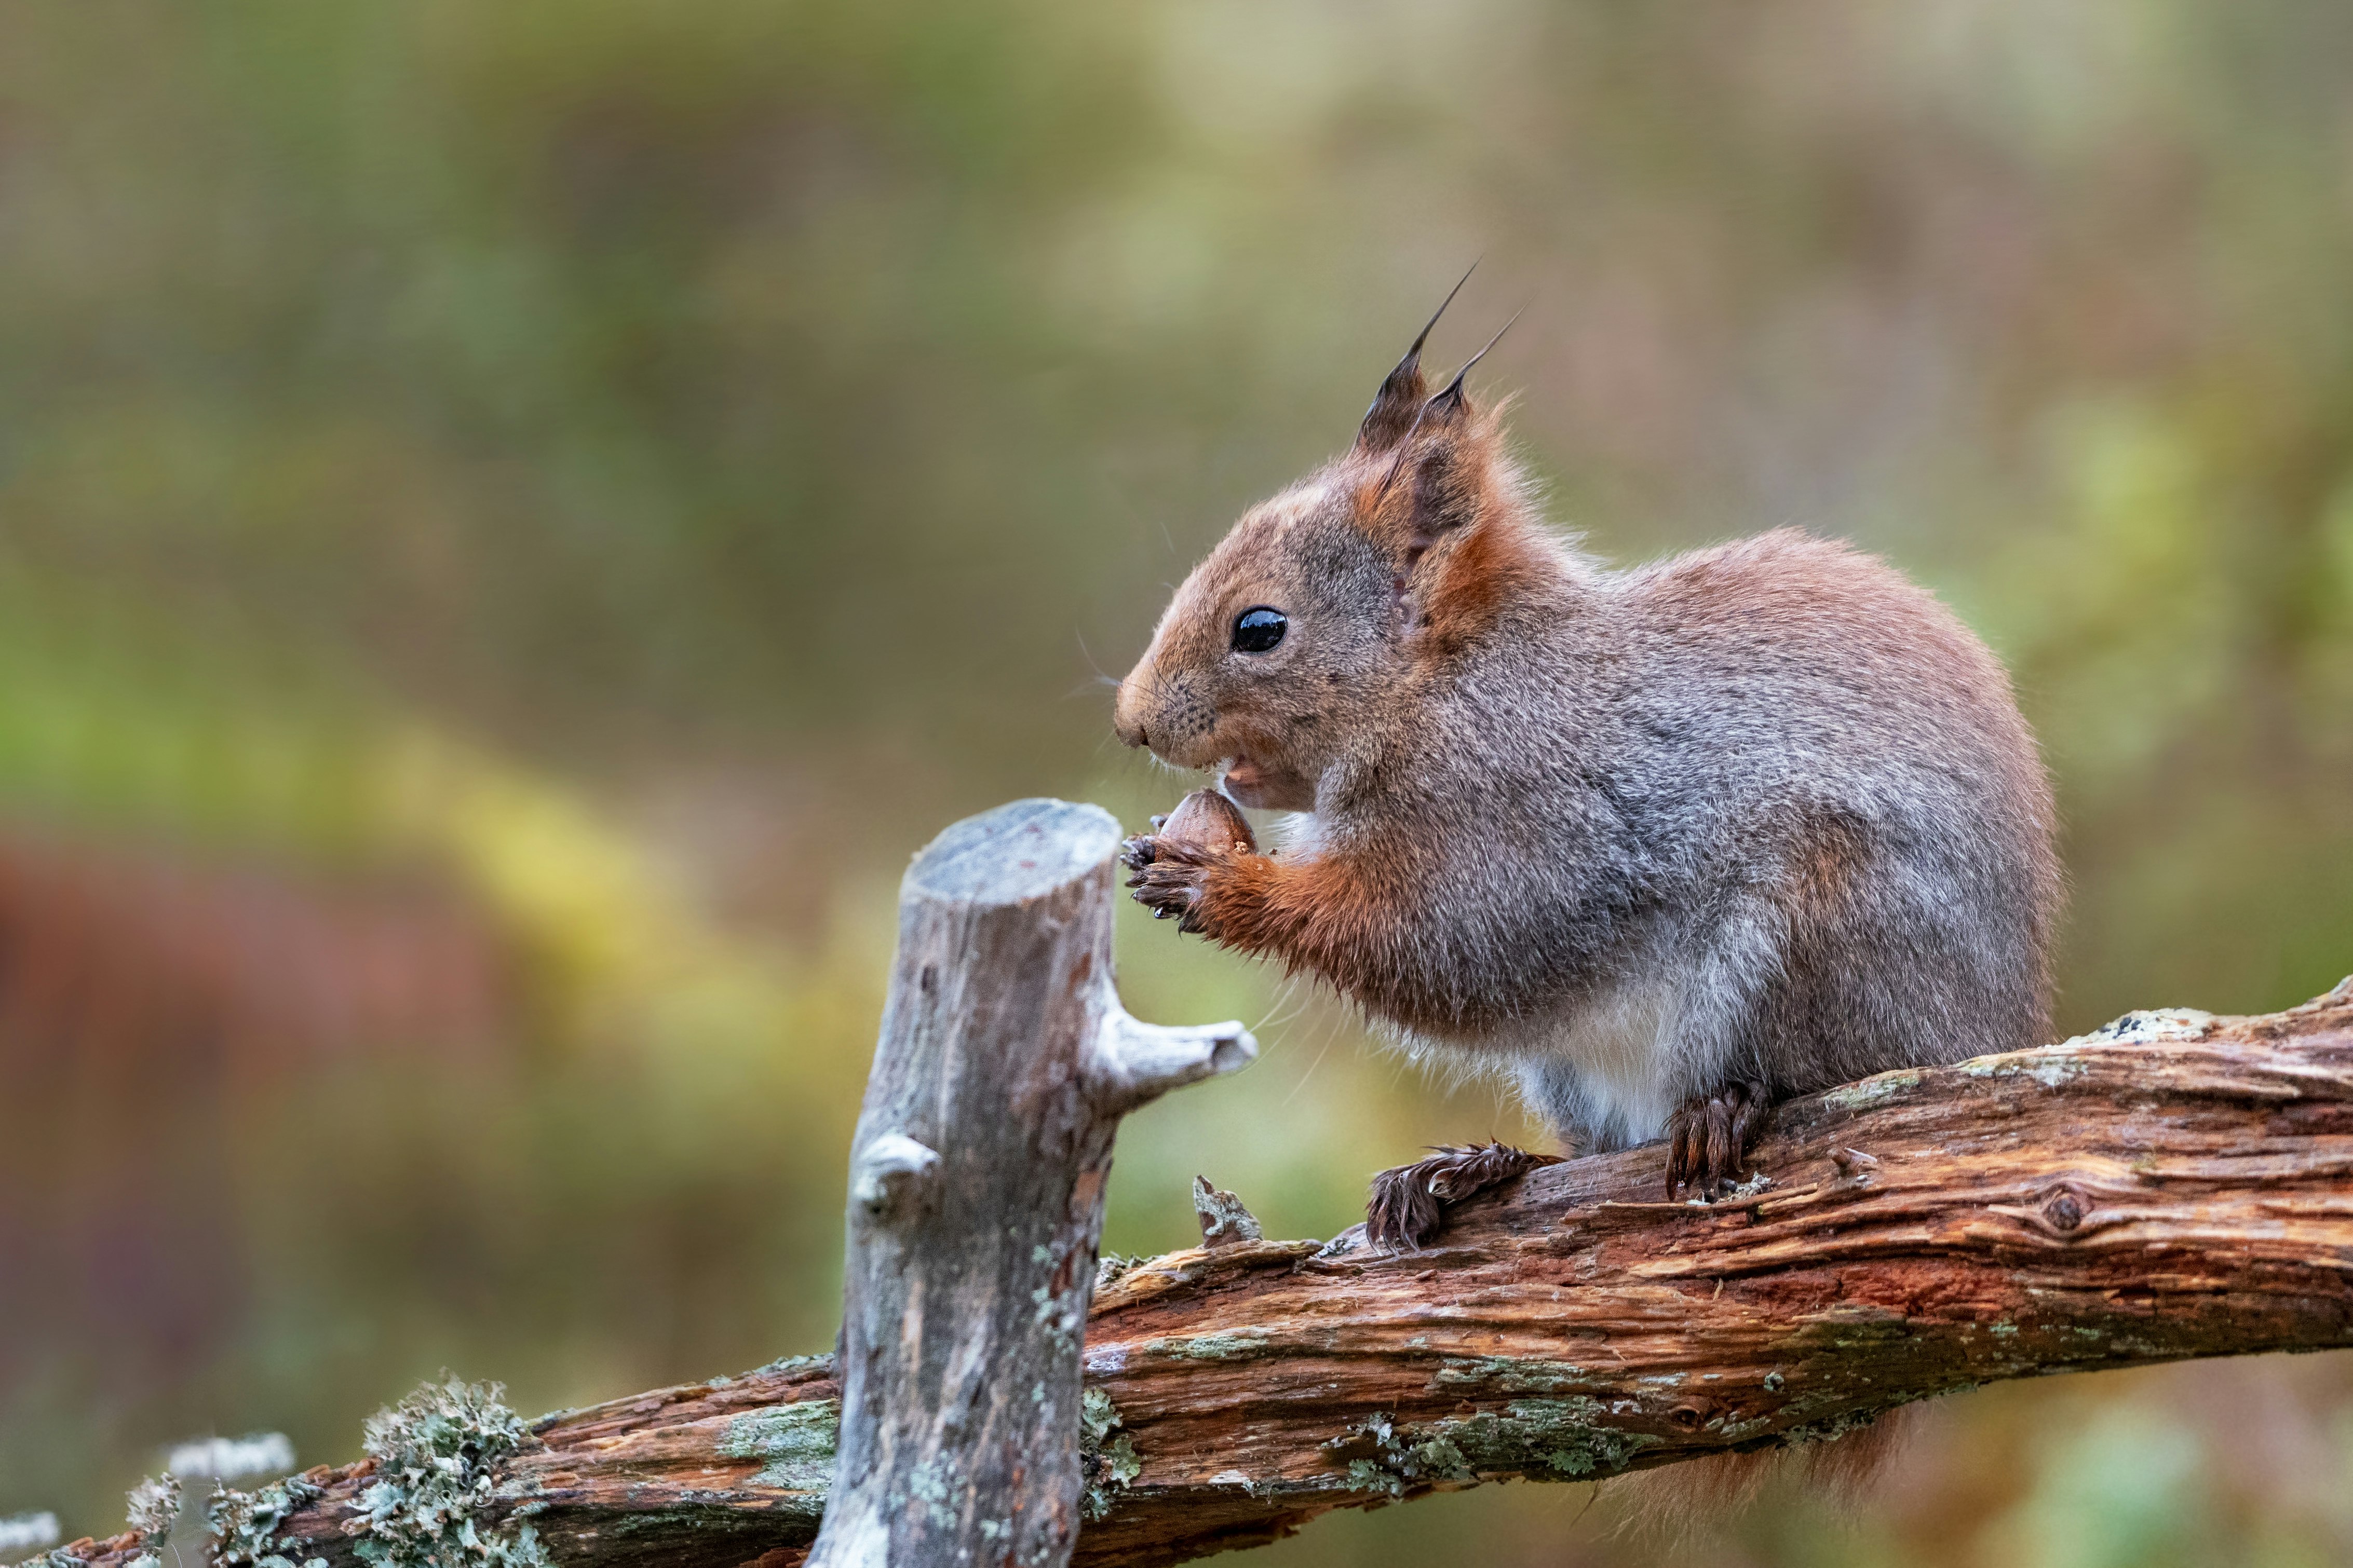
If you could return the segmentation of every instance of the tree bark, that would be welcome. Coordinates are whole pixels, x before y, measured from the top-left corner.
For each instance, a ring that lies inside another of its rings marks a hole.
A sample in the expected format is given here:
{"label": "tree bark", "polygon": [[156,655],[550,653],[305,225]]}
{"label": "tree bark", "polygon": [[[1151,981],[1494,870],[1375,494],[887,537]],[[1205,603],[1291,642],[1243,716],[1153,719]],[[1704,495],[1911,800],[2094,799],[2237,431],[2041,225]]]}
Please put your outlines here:
{"label": "tree bark", "polygon": [[[1513,1477],[1584,1480],[1715,1452],[1830,1437],[1898,1405],[2001,1379],[2192,1358],[2353,1345],[2353,981],[2285,1014],[2242,1018],[2147,1013],[2063,1045],[1873,1078],[1782,1106],[1754,1157],[1769,1185],[1713,1205],[1657,1203],[1665,1151],[1657,1145],[1554,1165],[1461,1207],[1431,1250],[1397,1257],[1367,1249],[1358,1228],[1331,1243],[1247,1241],[1152,1259],[1097,1290],[1085,1338],[1086,1379],[1121,1425],[1097,1436],[1097,1473],[1111,1510],[1080,1534],[1075,1560],[1085,1564],[1166,1564],[1283,1535],[1321,1512]],[[536,1507],[535,1526],[559,1563],[783,1567],[802,1562],[823,1508],[839,1391],[829,1362],[812,1358],[543,1418],[500,1473],[501,1508]],[[325,1492],[290,1516],[291,1532],[338,1564],[350,1561],[343,1528],[364,1478],[351,1468],[312,1472]],[[82,1556],[120,1563],[138,1543],[127,1536]],[[1100,1459],[1121,1438],[1133,1447],[1134,1475]]]}

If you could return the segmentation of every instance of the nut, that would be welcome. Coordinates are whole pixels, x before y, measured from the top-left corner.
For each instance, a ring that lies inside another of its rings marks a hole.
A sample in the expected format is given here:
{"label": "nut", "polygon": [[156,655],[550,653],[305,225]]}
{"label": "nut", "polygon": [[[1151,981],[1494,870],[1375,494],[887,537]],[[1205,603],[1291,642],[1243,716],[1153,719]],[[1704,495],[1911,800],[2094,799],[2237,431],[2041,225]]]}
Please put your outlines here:
{"label": "nut", "polygon": [[1239,808],[1222,794],[1206,789],[1188,794],[1166,816],[1154,819],[1156,837],[1206,850],[1255,853],[1256,846],[1253,832]]}

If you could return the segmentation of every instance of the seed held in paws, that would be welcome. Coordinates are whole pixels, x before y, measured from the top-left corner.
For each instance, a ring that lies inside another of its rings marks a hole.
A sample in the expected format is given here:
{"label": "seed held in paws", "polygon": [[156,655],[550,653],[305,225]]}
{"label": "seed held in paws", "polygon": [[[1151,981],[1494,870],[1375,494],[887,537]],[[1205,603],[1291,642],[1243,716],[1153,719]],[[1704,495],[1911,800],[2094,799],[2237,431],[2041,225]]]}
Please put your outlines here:
{"label": "seed held in paws", "polygon": [[1202,789],[1189,794],[1156,826],[1155,837],[1207,850],[1254,853],[1257,847],[1252,830],[1239,807],[1217,790]]}

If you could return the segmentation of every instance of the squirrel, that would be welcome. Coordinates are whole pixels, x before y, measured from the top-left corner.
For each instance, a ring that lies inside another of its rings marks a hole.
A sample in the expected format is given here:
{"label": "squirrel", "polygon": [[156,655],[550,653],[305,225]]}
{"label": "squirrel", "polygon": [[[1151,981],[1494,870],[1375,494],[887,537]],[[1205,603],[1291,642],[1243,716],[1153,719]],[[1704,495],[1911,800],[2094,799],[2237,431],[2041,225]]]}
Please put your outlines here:
{"label": "squirrel", "polygon": [[[1790,529],[1614,570],[1548,527],[1505,444],[1501,406],[1474,406],[1464,382],[1484,348],[1432,395],[1419,365],[1435,315],[1384,381],[1347,452],[1247,514],[1178,588],[1114,704],[1116,733],[1179,770],[1216,770],[1234,803],[1294,814],[1279,853],[1145,834],[1123,847],[1135,898],[1189,933],[1321,977],[1417,1054],[1504,1074],[1568,1150],[1597,1153],[1666,1139],[1665,1191],[1713,1195],[1743,1171],[1749,1144],[1774,1101],[1883,1071],[2030,1047],[2046,1037],[2049,947],[2061,896],[2051,791],[2038,749],[1997,658],[1936,598],[1872,555]],[[1376,1244],[1419,1247],[1441,1227],[1445,1205],[1550,1159],[1495,1146],[1452,1150],[1376,1178],[1366,1228]]]}

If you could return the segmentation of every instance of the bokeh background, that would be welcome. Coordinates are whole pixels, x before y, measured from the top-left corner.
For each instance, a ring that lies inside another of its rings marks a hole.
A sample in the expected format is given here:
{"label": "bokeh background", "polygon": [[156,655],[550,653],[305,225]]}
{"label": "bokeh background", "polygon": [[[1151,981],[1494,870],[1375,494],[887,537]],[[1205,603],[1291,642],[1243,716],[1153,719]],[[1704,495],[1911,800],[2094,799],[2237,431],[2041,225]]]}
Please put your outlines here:
{"label": "bokeh background", "polygon": [[[1134,658],[1170,585],[1240,509],[1342,445],[1381,373],[1471,257],[1487,259],[1439,336],[1442,360],[1528,307],[1480,379],[1521,395],[1515,430],[1559,521],[1624,560],[1793,521],[1879,550],[1947,595],[2010,662],[2060,781],[2074,896],[2061,972],[2066,1029],[2148,1004],[2264,1011],[2312,995],[2353,968],[2353,9],[2325,0],[1739,0],[751,3],[30,0],[0,12],[0,1513],[55,1509],[69,1537],[118,1529],[121,1490],[192,1435],[282,1429],[307,1464],[353,1456],[361,1416],[442,1367],[504,1382],[527,1413],[825,1348],[835,1321],[841,1177],[906,856],[951,818],[1029,793],[1100,799],[1134,822],[1183,787],[1109,743],[1101,681]],[[1619,1540],[1587,1487],[1501,1487],[1323,1521],[1266,1563],[2307,1564],[2353,1557],[2353,1369],[2326,1356],[2059,1380],[1949,1400],[1882,1502],[1844,1526],[1792,1500],[1682,1552]],[[1122,930],[1125,987],[1145,1016],[1254,1020],[1270,1049],[1250,1074],[1156,1105],[1123,1132],[1107,1245],[1147,1252],[1184,1243],[1195,1170],[1240,1192],[1277,1233],[1328,1235],[1355,1217],[1366,1174],[1435,1141],[1527,1131],[1510,1105],[1403,1069],[1315,996],[1138,921]]]}

